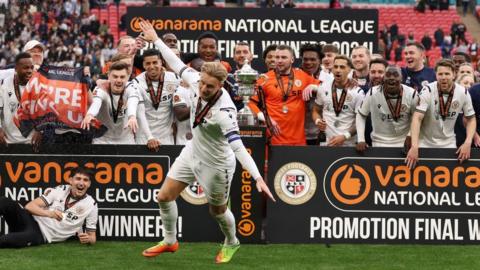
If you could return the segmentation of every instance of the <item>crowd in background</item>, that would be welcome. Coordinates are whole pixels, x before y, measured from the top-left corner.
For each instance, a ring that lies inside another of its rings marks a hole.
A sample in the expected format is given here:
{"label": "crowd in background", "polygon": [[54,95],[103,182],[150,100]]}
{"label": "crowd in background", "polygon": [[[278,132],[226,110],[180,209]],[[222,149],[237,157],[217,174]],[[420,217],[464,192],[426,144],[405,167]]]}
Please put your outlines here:
{"label": "crowd in background", "polygon": [[477,57],[479,48],[479,44],[475,38],[471,40],[467,40],[466,36],[467,28],[463,22],[457,21],[453,21],[451,25],[450,32],[444,32],[439,26],[433,34],[433,36],[427,32],[423,33],[423,37],[420,33],[415,33],[411,31],[407,33],[402,32],[402,31],[396,23],[389,25],[385,25],[381,28],[379,36],[379,53],[387,60],[395,63],[404,61],[404,48],[407,43],[417,41],[422,43],[427,52],[426,64],[429,65],[433,61],[429,61],[429,51],[433,50],[438,47],[441,52],[441,58],[451,58],[455,52],[460,52],[468,54],[470,56],[475,67],[477,67]]}
{"label": "crowd in background", "polygon": [[106,22],[101,22],[89,12],[92,5],[98,4],[97,1],[79,0],[65,0],[29,1],[11,0],[0,4],[0,54],[0,68],[13,63],[14,58],[29,40],[37,40],[44,44],[46,48],[44,52],[45,62],[51,65],[75,67],[84,66],[90,66],[92,75],[100,74],[105,61],[115,54],[113,37],[109,32]]}

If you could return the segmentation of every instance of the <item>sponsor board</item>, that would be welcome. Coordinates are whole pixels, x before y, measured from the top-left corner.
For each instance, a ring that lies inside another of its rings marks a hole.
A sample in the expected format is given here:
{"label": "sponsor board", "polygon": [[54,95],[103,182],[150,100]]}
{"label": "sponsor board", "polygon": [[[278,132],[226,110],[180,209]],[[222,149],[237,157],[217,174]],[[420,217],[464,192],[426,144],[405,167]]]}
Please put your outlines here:
{"label": "sponsor board", "polygon": [[[230,193],[231,195],[231,208],[234,215],[237,226],[237,236],[242,243],[258,243],[263,242],[262,235],[262,221],[265,214],[265,200],[258,192],[256,188],[255,181],[251,176],[249,172],[243,168],[237,161],[236,169]],[[265,128],[251,127],[241,127],[241,132],[242,140],[245,145],[247,150],[253,157],[262,176],[265,164]]]}
{"label": "sponsor board", "polygon": [[[158,208],[157,193],[164,181],[170,167],[183,146],[162,146],[162,150],[156,153],[148,151],[145,146],[129,146],[83,145],[77,148],[66,149],[61,145],[52,145],[42,153],[32,153],[30,145],[10,145],[0,151],[0,196],[5,196],[19,202],[23,205],[44,193],[49,188],[62,184],[66,184],[69,177],[69,169],[79,166],[85,166],[94,169],[95,175],[88,193],[98,202],[99,216],[96,236],[101,240],[146,240],[157,241],[163,237],[163,228]],[[179,216],[177,229],[179,241],[222,241],[223,237],[217,223],[210,215],[207,203],[199,203],[204,197],[199,186],[189,186],[184,193],[177,200]],[[232,198],[232,212],[241,211],[242,207],[241,200]],[[9,230],[0,219],[0,234]],[[251,219],[254,224],[259,223],[261,216],[253,215]],[[240,181],[238,172],[234,177],[234,182]],[[252,203],[260,202],[256,198]],[[262,209],[255,204],[254,208]],[[246,237],[253,238],[257,234]]]}
{"label": "sponsor board", "polygon": [[[454,158],[456,149],[424,149],[420,151],[422,157],[417,167],[411,170],[406,167],[400,149],[392,148],[381,148],[369,149],[364,156],[358,156],[353,148],[282,147],[273,147],[269,162],[270,175],[275,178],[269,182],[279,200],[275,203],[267,203],[267,221],[269,225],[266,229],[267,241],[274,243],[288,242],[397,243],[466,243],[471,244],[480,242],[480,168],[480,153],[476,150],[472,151],[472,157],[468,162],[461,164]],[[302,179],[317,179],[317,186],[300,182],[307,182]],[[310,199],[295,194],[312,194]],[[291,181],[280,181],[283,179],[291,179]],[[310,176],[310,170],[314,175]],[[287,195],[288,200],[283,199]],[[277,226],[271,224],[283,224]]]}
{"label": "sponsor board", "polygon": [[197,52],[197,38],[203,31],[210,31],[216,34],[218,38],[218,50],[223,60],[229,61],[233,66],[234,45],[241,40],[250,43],[250,49],[254,55],[253,67],[260,70],[264,67],[262,57],[263,49],[272,44],[286,44],[291,46],[297,54],[295,58],[299,59],[299,47],[305,43],[331,43],[337,46],[342,54],[350,55],[353,48],[359,45],[366,46],[372,52],[377,52],[378,10],[364,10],[296,9],[277,9],[273,14],[271,9],[206,9],[199,13],[197,8],[162,8],[140,7],[127,7],[127,34],[137,37],[141,31],[139,25],[140,20],[149,20],[160,35],[171,31],[178,37],[179,49],[183,52]]}

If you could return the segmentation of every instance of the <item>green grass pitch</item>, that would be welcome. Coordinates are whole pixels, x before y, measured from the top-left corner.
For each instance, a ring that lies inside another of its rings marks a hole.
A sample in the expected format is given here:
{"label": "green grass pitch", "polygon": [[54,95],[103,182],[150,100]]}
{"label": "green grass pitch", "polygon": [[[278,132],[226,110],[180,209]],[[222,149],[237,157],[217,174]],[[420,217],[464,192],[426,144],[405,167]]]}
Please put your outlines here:
{"label": "green grass pitch", "polygon": [[0,249],[0,270],[30,270],[39,269],[44,270],[51,269],[56,270],[113,269],[117,270],[162,269],[273,269],[327,269],[331,270],[342,269],[354,270],[361,269],[443,269],[480,269],[480,261],[477,256],[480,252],[480,246],[446,245],[373,245],[359,244],[355,245],[335,244],[328,248],[324,245],[318,244],[249,245],[243,244],[231,262],[225,265],[215,265],[214,258],[220,246],[214,243],[180,243],[180,250],[173,254],[163,254],[154,258],[146,259],[141,256],[141,251],[155,243],[148,242],[113,242],[101,241],[93,246],[84,246],[73,240],[65,243],[46,245],[21,249]]}

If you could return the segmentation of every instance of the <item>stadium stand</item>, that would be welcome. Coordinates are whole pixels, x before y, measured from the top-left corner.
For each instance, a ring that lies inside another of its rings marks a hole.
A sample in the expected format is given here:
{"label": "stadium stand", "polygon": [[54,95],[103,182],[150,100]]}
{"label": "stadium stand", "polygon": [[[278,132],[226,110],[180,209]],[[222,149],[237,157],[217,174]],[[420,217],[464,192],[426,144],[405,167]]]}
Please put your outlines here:
{"label": "stadium stand", "polygon": [[[4,25],[3,29],[8,29],[14,25],[13,32],[4,32],[1,36],[0,40],[2,47],[0,57],[0,67],[11,63],[15,50],[10,47],[20,49],[28,40],[27,35],[40,40],[53,50],[48,51],[47,60],[52,63],[67,62],[79,65],[85,61],[90,62],[94,65],[102,65],[106,60],[100,58],[114,54],[115,45],[120,36],[126,35],[126,27],[124,19],[128,6],[155,5],[150,1],[141,1],[129,0],[117,2],[113,1],[78,1],[81,4],[74,5],[75,12],[65,12],[71,7],[65,3],[77,1],[33,1],[31,5],[18,4],[22,2],[12,1],[10,8],[0,6],[0,25],[3,19]],[[357,0],[353,2],[352,8],[374,8],[379,10],[379,33],[384,28],[389,29],[392,24],[396,24],[399,29],[399,35],[404,35],[406,40],[409,34],[413,32],[413,39],[420,42],[426,32],[433,40],[433,33],[439,28],[443,30],[445,36],[450,35],[452,23],[461,19],[455,8],[451,8],[447,10],[427,10],[423,13],[415,10],[410,0]],[[173,7],[188,7],[207,6],[226,7],[226,0],[200,0],[194,1],[176,0],[156,1],[161,5],[169,5]],[[293,2],[296,8],[327,8],[330,2],[325,0],[298,0]],[[293,1],[268,1],[246,0],[240,2],[246,7],[287,5]],[[395,49],[404,45],[392,40],[387,53],[387,58],[392,63],[404,64],[403,56],[398,52],[400,59],[395,59]],[[432,49],[427,52],[430,67],[438,59],[442,57],[442,49],[433,42]],[[72,54],[77,42],[85,55],[84,60]],[[22,15],[10,22],[15,13],[31,15],[32,21],[27,21]],[[43,20],[46,19],[47,28],[49,32],[41,34],[39,30]],[[466,40],[472,42],[472,36],[467,30]],[[22,38],[22,25],[28,26]],[[61,48],[68,53],[53,53]],[[72,36],[72,29],[74,34],[81,34],[76,36]],[[93,67],[94,71],[101,69]],[[48,46],[52,44],[57,46]]]}

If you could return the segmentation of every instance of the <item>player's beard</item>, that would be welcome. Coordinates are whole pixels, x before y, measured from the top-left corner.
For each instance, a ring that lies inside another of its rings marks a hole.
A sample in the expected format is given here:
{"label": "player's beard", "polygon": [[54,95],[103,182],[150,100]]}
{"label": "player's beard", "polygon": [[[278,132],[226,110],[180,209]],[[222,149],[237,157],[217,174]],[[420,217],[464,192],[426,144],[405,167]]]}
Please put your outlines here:
{"label": "player's beard", "polygon": [[24,86],[27,84],[31,77],[32,77],[33,73],[31,73],[27,74],[19,75],[19,85]]}
{"label": "player's beard", "polygon": [[283,75],[285,75],[290,74],[290,70],[292,66],[290,65],[286,65],[282,67],[277,65],[276,67],[278,74]]}
{"label": "player's beard", "polygon": [[453,88],[454,87],[454,83],[452,82],[446,82],[445,84],[446,84],[444,88],[444,83],[441,83],[439,81],[438,87],[441,92],[446,94],[450,93],[450,92]]}

